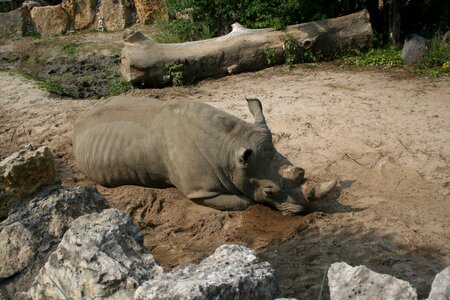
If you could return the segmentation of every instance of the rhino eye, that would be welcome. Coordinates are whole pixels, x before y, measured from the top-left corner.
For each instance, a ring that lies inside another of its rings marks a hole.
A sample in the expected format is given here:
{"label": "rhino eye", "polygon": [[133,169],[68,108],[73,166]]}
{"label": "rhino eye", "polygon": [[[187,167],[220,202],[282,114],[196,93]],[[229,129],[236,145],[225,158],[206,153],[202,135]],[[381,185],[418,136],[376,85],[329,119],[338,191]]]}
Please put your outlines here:
{"label": "rhino eye", "polygon": [[264,194],[269,197],[274,196],[275,192],[274,194],[274,191],[272,187],[267,187],[265,188],[264,189]]}

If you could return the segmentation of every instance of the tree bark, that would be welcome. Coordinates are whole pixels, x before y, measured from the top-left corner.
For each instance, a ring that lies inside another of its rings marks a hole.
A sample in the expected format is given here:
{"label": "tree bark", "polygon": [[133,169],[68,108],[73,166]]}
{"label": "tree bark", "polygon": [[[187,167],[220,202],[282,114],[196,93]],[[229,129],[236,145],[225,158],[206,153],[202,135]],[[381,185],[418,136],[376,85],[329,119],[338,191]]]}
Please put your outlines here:
{"label": "tree bark", "polygon": [[125,44],[121,54],[121,73],[125,79],[135,85],[147,87],[159,87],[171,83],[175,76],[181,76],[184,82],[242,72],[259,70],[277,64],[281,64],[293,56],[299,61],[313,58],[324,59],[330,59],[343,54],[370,48],[373,34],[367,9],[357,13],[337,18],[320,21],[288,26],[285,30],[279,31],[272,29],[246,29],[237,23],[233,24],[233,30],[227,35],[207,40],[174,44],[160,44],[138,32],[133,32],[124,34]]}

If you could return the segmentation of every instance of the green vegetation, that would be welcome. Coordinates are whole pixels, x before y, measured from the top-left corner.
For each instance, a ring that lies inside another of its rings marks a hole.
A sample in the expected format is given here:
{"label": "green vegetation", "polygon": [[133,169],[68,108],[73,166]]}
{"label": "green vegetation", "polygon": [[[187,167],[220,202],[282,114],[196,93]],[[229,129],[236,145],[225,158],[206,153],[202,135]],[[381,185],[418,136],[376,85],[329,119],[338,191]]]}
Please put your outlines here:
{"label": "green vegetation", "polygon": [[298,23],[307,21],[323,19],[331,16],[332,8],[328,1],[324,0],[311,1],[307,0],[274,0],[270,1],[264,0],[245,1],[239,0],[231,0],[227,1],[215,0],[166,0],[170,16],[175,16],[177,12],[182,12],[188,9],[192,9],[196,20],[206,24],[214,35],[218,35],[236,21],[247,27],[252,28],[258,28],[271,27],[277,29],[281,29],[290,24]]}
{"label": "green vegetation", "polygon": [[171,81],[174,86],[179,86],[187,84],[183,74],[184,65],[180,63],[178,64],[165,64],[166,74],[165,78],[167,81]]}
{"label": "green vegetation", "polygon": [[416,74],[435,76],[447,75],[450,74],[450,44],[441,42],[442,38],[438,33],[432,40],[427,52],[421,60],[417,65],[417,69],[415,71]]}
{"label": "green vegetation", "polygon": [[28,57],[27,62],[31,63],[35,63],[40,64],[40,63],[44,63],[51,57],[48,55],[40,55],[38,56],[32,56]]}
{"label": "green vegetation", "polygon": [[76,43],[70,42],[66,42],[62,44],[60,48],[62,52],[68,55],[73,55],[79,51],[79,47]]}
{"label": "green vegetation", "polygon": [[270,66],[275,65],[278,60],[278,55],[279,57],[278,50],[275,48],[271,48],[267,46],[264,48],[264,52],[267,62],[267,64]]}
{"label": "green vegetation", "polygon": [[311,63],[318,62],[319,60],[319,58],[313,53],[311,49],[309,49],[305,51],[302,57],[302,61],[306,63]]}
{"label": "green vegetation", "polygon": [[[432,40],[427,51],[421,60],[415,65],[410,66],[408,70],[409,70],[418,75],[435,76],[448,76],[450,73],[450,44],[441,42],[442,38],[438,33]],[[396,67],[400,67],[404,65],[403,61],[400,56],[401,51],[390,48],[375,48],[377,49],[372,49],[365,53],[358,53],[357,55],[344,57],[342,60],[344,66],[368,67],[386,67],[391,68]]]}
{"label": "green vegetation", "polygon": [[53,78],[50,77],[44,82],[39,83],[38,86],[46,90],[50,93],[59,95],[61,96],[68,95],[67,91],[66,90],[58,81]]}
{"label": "green vegetation", "polygon": [[300,47],[297,43],[297,42],[293,36],[289,34],[286,34],[285,39],[284,45],[285,55],[285,64],[290,68],[292,68],[297,61],[297,51],[298,53]]}
{"label": "green vegetation", "polygon": [[109,82],[108,88],[110,96],[114,96],[119,95],[128,91],[132,89],[132,86],[130,82],[120,79],[114,79]]}
{"label": "green vegetation", "polygon": [[157,30],[155,38],[159,43],[181,43],[181,42],[198,40],[211,38],[212,35],[208,28],[204,23],[200,22],[193,22],[182,20],[167,20],[160,18],[156,20]]}
{"label": "green vegetation", "polygon": [[357,66],[355,67],[374,66],[397,67],[403,65],[403,62],[400,56],[400,51],[391,48],[381,49],[372,49],[365,53],[360,53],[354,56],[348,56],[343,58],[344,65]]}

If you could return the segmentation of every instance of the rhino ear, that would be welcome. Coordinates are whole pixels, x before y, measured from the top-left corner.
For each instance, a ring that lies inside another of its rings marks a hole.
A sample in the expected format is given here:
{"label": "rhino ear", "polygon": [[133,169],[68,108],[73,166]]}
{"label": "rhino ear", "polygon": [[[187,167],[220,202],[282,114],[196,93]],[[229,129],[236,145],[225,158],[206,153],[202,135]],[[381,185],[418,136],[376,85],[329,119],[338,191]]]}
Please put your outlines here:
{"label": "rhino ear", "polygon": [[246,96],[246,98],[250,112],[251,112],[255,119],[255,124],[262,127],[266,127],[267,129],[267,125],[263,113],[262,105],[259,99],[255,98],[247,98]]}
{"label": "rhino ear", "polygon": [[239,148],[236,154],[236,159],[237,163],[239,166],[244,168],[247,167],[253,153],[253,151],[252,150],[247,148],[242,147],[240,148]]}

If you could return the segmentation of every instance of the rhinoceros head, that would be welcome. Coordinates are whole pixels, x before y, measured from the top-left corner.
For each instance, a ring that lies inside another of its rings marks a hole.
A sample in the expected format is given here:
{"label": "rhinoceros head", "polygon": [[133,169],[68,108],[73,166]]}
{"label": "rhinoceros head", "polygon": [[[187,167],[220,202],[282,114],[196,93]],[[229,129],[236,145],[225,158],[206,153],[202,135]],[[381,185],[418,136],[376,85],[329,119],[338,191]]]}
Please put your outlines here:
{"label": "rhinoceros head", "polygon": [[237,139],[234,144],[234,158],[236,165],[233,175],[233,181],[236,187],[240,189],[243,194],[258,203],[266,204],[276,209],[293,213],[298,213],[304,210],[308,203],[301,190],[300,186],[304,180],[304,170],[298,167],[294,167],[290,162],[275,149],[272,140],[272,135],[267,125],[263,114],[261,102],[257,99],[247,99],[248,104],[250,111],[255,118],[255,124],[249,124]]}

